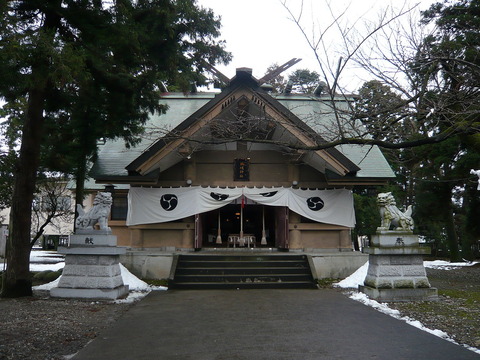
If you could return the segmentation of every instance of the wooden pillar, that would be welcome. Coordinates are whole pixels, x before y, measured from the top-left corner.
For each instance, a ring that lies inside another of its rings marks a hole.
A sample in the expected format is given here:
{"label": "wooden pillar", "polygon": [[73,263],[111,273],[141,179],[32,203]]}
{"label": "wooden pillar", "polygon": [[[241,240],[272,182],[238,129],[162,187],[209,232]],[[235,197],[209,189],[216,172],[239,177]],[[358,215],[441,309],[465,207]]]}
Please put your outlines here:
{"label": "wooden pillar", "polygon": [[290,231],[289,235],[290,241],[290,248],[293,249],[297,249],[302,248],[301,230],[298,229],[298,224],[302,223],[301,222],[301,216],[298,214],[292,211],[290,211],[290,215],[289,219],[290,225]]}
{"label": "wooden pillar", "polygon": [[194,246],[194,229],[192,228],[188,228],[190,229],[184,229],[182,235],[182,247],[187,248],[193,248]]}
{"label": "wooden pillar", "polygon": [[190,180],[193,182],[195,182],[196,176],[196,168],[195,164],[194,155],[192,155],[192,159],[186,159],[184,162],[184,177],[185,181]]}
{"label": "wooden pillar", "polygon": [[140,229],[130,229],[130,246],[133,248],[143,248],[143,237],[142,230]]}
{"label": "wooden pillar", "polygon": [[289,162],[288,165],[288,179],[291,184],[294,181],[299,181],[299,168],[297,164],[295,163]]}
{"label": "wooden pillar", "polygon": [[351,249],[352,247],[351,241],[350,230],[340,230],[339,239],[339,249]]}

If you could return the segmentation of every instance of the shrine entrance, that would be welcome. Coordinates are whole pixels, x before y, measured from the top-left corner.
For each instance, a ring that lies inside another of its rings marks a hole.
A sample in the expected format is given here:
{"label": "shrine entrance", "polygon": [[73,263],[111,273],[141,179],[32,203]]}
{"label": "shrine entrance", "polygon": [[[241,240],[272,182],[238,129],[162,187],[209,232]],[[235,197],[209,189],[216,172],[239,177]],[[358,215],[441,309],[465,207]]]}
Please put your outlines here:
{"label": "shrine entrance", "polygon": [[[288,230],[288,219],[279,215],[279,213],[288,214],[288,209],[283,207],[275,207],[258,204],[248,199],[244,198],[242,204],[242,199],[238,199],[227,205],[219,209],[197,215],[196,226],[196,248],[283,248],[288,247],[286,239],[282,239],[287,235],[282,230],[286,225]],[[279,232],[279,221],[282,225]]]}

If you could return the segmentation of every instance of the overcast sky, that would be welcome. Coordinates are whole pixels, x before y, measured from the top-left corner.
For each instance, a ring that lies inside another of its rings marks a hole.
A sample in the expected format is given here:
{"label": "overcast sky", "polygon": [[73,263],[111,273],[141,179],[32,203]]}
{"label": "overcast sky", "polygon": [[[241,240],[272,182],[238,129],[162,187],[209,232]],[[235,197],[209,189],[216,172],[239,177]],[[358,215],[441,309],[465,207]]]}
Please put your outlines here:
{"label": "overcast sky", "polygon": [[[262,77],[266,72],[267,67],[274,63],[282,64],[293,58],[302,58],[302,61],[288,71],[300,68],[307,68],[318,72],[318,65],[313,52],[309,47],[305,39],[280,0],[198,0],[199,5],[213,9],[214,13],[222,17],[222,37],[227,43],[227,50],[233,53],[233,61],[225,67],[220,65],[216,67],[231,79],[235,74],[235,69],[239,67],[249,67],[253,69],[253,75],[258,78]],[[405,2],[397,0],[331,0],[333,12],[337,16],[344,12],[342,23],[361,28],[367,22],[373,22],[377,20],[380,12],[392,2],[396,8]],[[320,33],[320,28],[324,29],[333,21],[326,4],[327,0],[303,0],[303,6],[302,25],[309,36]],[[334,48],[335,44],[340,42],[339,35],[330,30],[328,34],[333,37],[328,41],[333,45],[330,53],[332,60],[336,61],[340,55],[336,54]],[[295,15],[299,14],[301,0],[287,0],[286,3]],[[420,1],[409,1],[409,5],[420,3],[420,9],[426,9],[434,0],[422,0]]]}

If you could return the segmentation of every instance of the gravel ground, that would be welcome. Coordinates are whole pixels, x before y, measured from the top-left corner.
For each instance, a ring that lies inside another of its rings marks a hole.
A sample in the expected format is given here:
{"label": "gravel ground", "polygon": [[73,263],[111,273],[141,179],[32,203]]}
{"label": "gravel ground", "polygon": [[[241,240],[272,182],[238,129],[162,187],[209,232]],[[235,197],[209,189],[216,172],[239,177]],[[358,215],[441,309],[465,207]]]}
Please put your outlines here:
{"label": "gravel ground", "polygon": [[449,270],[433,269],[427,268],[427,275],[432,286],[438,289],[439,297],[439,301],[433,302],[390,303],[389,307],[400,311],[401,315],[420,321],[426,328],[441,330],[450,335],[452,339],[459,344],[466,345],[480,349],[480,263],[473,266],[457,268],[453,270]]}
{"label": "gravel ground", "polygon": [[13,299],[0,299],[0,359],[25,360],[47,360],[67,359],[78,351],[98,335],[101,330],[109,326],[130,308],[131,304],[114,304],[110,302],[94,302],[88,301],[55,299],[36,294],[32,297]]}
{"label": "gravel ground", "polygon": [[[96,337],[105,328],[109,326],[130,308],[132,304],[114,304],[110,302],[97,302],[73,300],[50,299],[45,293],[38,293],[33,297],[14,299],[0,299],[0,359],[58,360],[67,359]],[[393,303],[388,306],[399,310],[402,316],[421,321],[428,328],[442,330],[451,336],[458,343],[480,348],[480,263],[475,266],[446,271],[447,270],[426,269],[431,284],[439,289],[440,302]]]}

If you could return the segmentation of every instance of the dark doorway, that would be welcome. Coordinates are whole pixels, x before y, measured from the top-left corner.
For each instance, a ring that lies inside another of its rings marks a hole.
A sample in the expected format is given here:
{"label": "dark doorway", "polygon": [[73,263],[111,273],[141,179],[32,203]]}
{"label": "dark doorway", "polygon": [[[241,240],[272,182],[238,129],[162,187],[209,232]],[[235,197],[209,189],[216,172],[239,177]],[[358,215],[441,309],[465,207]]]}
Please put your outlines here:
{"label": "dark doorway", "polygon": [[[230,204],[219,209],[203,214],[202,219],[203,247],[225,247],[229,246],[228,242],[229,236],[240,233],[241,225],[241,204]],[[243,229],[244,235],[253,235],[255,238],[255,247],[275,247],[275,208],[256,204],[245,204],[243,208]],[[263,222],[265,222],[265,232],[267,243],[266,245],[261,245]],[[220,224],[222,243],[221,245],[216,243],[218,232],[219,218],[220,216]]]}

